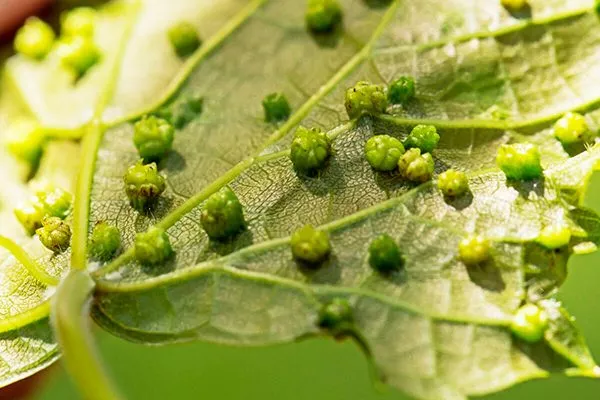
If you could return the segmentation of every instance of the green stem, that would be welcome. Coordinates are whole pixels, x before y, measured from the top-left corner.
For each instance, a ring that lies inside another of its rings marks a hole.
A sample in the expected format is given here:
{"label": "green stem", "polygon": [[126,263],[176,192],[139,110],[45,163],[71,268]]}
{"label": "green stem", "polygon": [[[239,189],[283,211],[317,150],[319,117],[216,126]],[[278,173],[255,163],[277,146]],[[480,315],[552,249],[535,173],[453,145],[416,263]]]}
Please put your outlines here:
{"label": "green stem", "polygon": [[28,255],[22,247],[7,237],[0,235],[0,247],[4,247],[6,249],[14,256],[17,261],[21,263],[36,280],[47,286],[54,286],[58,285],[59,280],[49,274]]}
{"label": "green stem", "polygon": [[61,282],[56,293],[52,307],[51,320],[55,334],[61,349],[64,364],[67,371],[74,381],[83,397],[88,400],[117,400],[122,398],[118,393],[105,371],[101,362],[97,356],[89,326],[89,316],[90,298],[95,285],[87,272],[80,270],[71,270],[65,279]]}

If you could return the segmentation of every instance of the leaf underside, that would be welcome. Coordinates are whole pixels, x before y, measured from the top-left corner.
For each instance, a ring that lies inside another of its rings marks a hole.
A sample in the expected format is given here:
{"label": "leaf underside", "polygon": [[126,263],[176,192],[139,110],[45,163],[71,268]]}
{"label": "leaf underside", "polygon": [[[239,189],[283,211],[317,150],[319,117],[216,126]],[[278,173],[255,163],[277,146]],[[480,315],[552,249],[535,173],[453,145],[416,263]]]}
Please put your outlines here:
{"label": "leaf underside", "polygon": [[[587,178],[600,157],[600,147],[565,150],[553,136],[551,126],[565,111],[580,110],[594,130],[598,129],[600,96],[594,91],[600,78],[600,24],[591,1],[530,1],[527,13],[508,13],[497,0],[474,1],[466,8],[463,1],[343,1],[344,27],[323,35],[309,34],[304,25],[305,4],[301,1],[228,1],[218,5],[180,0],[163,5],[156,1],[110,3],[102,12],[109,35],[103,36],[107,55],[101,66],[73,88],[31,84],[25,77],[51,83],[50,67],[15,57],[6,63],[4,99],[0,99],[0,125],[22,116],[34,117],[58,135],[77,137],[86,131],[80,127],[93,115],[107,126],[97,156],[90,199],[90,227],[102,220],[118,226],[123,234],[123,252],[104,266],[90,262],[97,285],[92,313],[95,320],[112,333],[137,342],[159,344],[195,340],[253,346],[287,342],[323,333],[317,323],[320,308],[334,298],[346,298],[353,307],[353,333],[386,383],[423,399],[458,399],[497,391],[520,382],[558,372],[589,376],[597,374],[597,366],[566,310],[552,298],[567,277],[567,260],[575,244],[600,241],[600,217],[579,205]],[[45,319],[20,317],[52,295],[10,257],[0,266],[1,281],[0,317],[15,322],[18,329],[1,329],[5,369],[0,363],[0,380],[8,383],[41,368],[57,356]],[[176,108],[188,98],[203,98],[203,110],[178,128],[173,151],[158,165],[169,186],[152,212],[139,213],[130,207],[121,184],[125,169],[139,159],[132,142],[133,124],[141,115]],[[414,186],[395,173],[375,173],[364,159],[364,142],[371,136],[385,133],[403,140],[417,123],[436,124],[442,140],[433,154],[437,174],[451,167],[468,173],[471,193],[453,200],[445,199],[432,182]],[[343,91],[361,79],[386,85],[401,75],[412,75],[417,81],[417,98],[404,106],[392,106],[387,114],[348,121],[343,106]],[[247,229],[224,243],[209,240],[198,222],[204,199],[228,183],[244,206]],[[289,158],[290,135],[299,124],[325,129],[333,142],[333,155],[318,176],[308,177],[294,171]],[[540,146],[545,173],[542,179],[529,182],[509,182],[493,163],[501,143],[532,142]],[[330,233],[333,253],[326,263],[314,271],[297,265],[289,250],[289,234],[308,222]],[[151,267],[136,264],[131,249],[135,234],[157,224],[167,230],[176,255],[165,264]],[[200,26],[212,16],[220,16],[204,28],[205,44],[184,64],[168,46],[164,32],[171,22],[189,15]],[[543,305],[552,319],[542,342],[530,345],[513,337],[508,326],[515,311],[526,301]],[[383,232],[395,238],[407,260],[402,271],[386,276],[374,272],[367,263],[369,241]],[[469,269],[457,259],[458,241],[473,233],[493,239],[493,262]],[[575,235],[569,248],[550,252],[533,242],[543,227],[566,220]],[[294,110],[289,120],[277,126],[264,122],[260,100],[270,92],[284,92]],[[57,257],[44,256],[39,260],[56,275],[68,266],[69,252]],[[13,236],[43,253],[35,239]],[[0,217],[10,220],[10,210],[2,203]],[[25,193],[21,176],[10,180]],[[114,49],[125,40],[128,44],[121,55]],[[78,113],[69,112],[68,102],[75,102]],[[155,26],[159,14],[167,21]],[[0,162],[12,162],[2,152]]]}

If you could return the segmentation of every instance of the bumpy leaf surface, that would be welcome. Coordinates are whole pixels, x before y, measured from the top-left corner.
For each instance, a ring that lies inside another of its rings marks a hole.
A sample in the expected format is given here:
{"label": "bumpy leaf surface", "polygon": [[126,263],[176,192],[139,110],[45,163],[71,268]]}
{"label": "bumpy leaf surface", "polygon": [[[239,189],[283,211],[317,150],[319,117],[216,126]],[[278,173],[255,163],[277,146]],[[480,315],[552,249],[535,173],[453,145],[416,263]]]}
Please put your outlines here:
{"label": "bumpy leaf surface", "polygon": [[[8,102],[0,110],[9,123],[20,113],[31,114],[58,137],[103,136],[98,148],[86,146],[83,157],[96,157],[91,193],[78,193],[77,201],[90,202],[90,228],[102,220],[118,226],[123,234],[123,251],[116,259],[102,265],[89,261],[97,283],[93,311],[94,320],[116,335],[146,344],[201,340],[238,345],[269,345],[327,333],[317,326],[321,308],[334,298],[345,298],[352,305],[353,321],[349,334],[360,343],[384,382],[423,399],[458,399],[497,391],[522,381],[558,372],[596,377],[598,368],[566,310],[552,298],[567,277],[567,259],[577,248],[590,248],[600,240],[600,217],[579,205],[588,177],[600,158],[600,147],[564,149],[552,135],[552,123],[567,111],[582,111],[595,131],[600,117],[595,85],[600,78],[600,23],[591,0],[532,0],[522,12],[509,13],[498,1],[383,1],[343,0],[343,26],[327,34],[310,34],[304,25],[305,3],[297,0],[197,2],[175,1],[112,2],[104,8],[98,38],[106,55],[101,65],[75,84],[58,78],[52,58],[40,65],[17,57],[6,62]],[[1,272],[16,278],[2,280],[2,317],[19,329],[0,323],[9,356],[4,381],[8,383],[49,363],[57,354],[42,311],[29,317],[51,294],[8,257]],[[469,175],[470,193],[455,200],[444,198],[433,181],[415,186],[395,173],[375,173],[364,158],[364,142],[373,135],[388,134],[403,140],[417,123],[435,124],[442,138],[434,154],[436,174],[452,167]],[[139,159],[132,141],[133,123],[145,114],[177,113],[189,98],[203,98],[203,109],[179,123],[173,151],[158,165],[169,186],[152,212],[139,213],[129,205],[121,180],[126,168]],[[391,106],[385,115],[348,120],[343,107],[343,92],[360,79],[386,85],[401,75],[412,75],[417,83],[416,99],[405,106]],[[200,211],[208,196],[228,184],[243,203],[247,228],[226,242],[210,241],[200,226]],[[295,172],[289,159],[290,136],[298,125],[324,128],[332,140],[333,155],[319,175],[309,177]],[[545,177],[529,182],[509,182],[493,162],[500,144],[532,142],[540,146]],[[314,271],[300,266],[290,255],[289,236],[307,222],[329,232],[333,250],[327,262]],[[150,267],[137,264],[132,253],[133,238],[154,224],[166,228],[176,255],[166,263]],[[543,341],[531,345],[512,336],[509,325],[523,302],[537,302],[551,318]],[[407,261],[402,271],[389,275],[377,274],[368,264],[367,248],[371,240],[385,232],[397,241]],[[167,42],[165,31],[172,22],[191,18],[206,41],[188,61],[178,59]],[[473,232],[493,240],[491,263],[469,269],[457,258],[458,241]],[[549,252],[534,242],[541,229],[563,220],[574,234],[569,248]],[[294,109],[289,119],[277,125],[264,122],[261,99],[270,92],[284,92]],[[68,266],[70,253],[40,259],[55,275]],[[24,296],[13,290],[25,279],[31,287]],[[10,180],[23,190],[22,179],[11,174]],[[86,129],[101,121],[102,129]]]}

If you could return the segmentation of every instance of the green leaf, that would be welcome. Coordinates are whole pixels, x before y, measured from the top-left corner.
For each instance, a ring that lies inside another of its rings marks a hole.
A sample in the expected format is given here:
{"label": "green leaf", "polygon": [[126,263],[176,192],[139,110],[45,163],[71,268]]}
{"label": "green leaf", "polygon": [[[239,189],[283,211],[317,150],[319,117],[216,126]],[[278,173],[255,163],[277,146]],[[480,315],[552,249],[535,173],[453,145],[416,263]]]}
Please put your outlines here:
{"label": "green leaf", "polygon": [[[568,110],[584,112],[591,127],[597,131],[600,100],[593,90],[599,64],[600,24],[591,1],[530,1],[528,12],[511,14],[496,0],[479,1],[469,9],[461,1],[342,1],[344,27],[323,35],[309,34],[304,24],[305,2],[293,0],[231,1],[215,6],[180,1],[109,4],[104,12],[112,35],[100,36],[108,57],[97,70],[75,85],[48,91],[42,83],[55,81],[50,65],[22,66],[19,57],[8,62],[8,77],[33,114],[58,136],[78,136],[87,131],[77,201],[81,221],[74,220],[73,259],[85,256],[86,233],[100,220],[118,226],[123,235],[123,253],[106,264],[89,263],[97,283],[92,312],[94,319],[110,332],[133,341],[162,344],[196,339],[236,345],[269,345],[332,332],[319,328],[319,313],[332,299],[346,299],[352,308],[352,325],[340,335],[354,338],[364,350],[383,381],[420,399],[457,399],[494,392],[523,381],[558,372],[597,378],[599,369],[567,312],[553,298],[568,275],[567,260],[578,245],[595,246],[600,240],[600,216],[581,206],[590,174],[600,158],[600,147],[564,149],[553,136],[552,123]],[[364,158],[364,142],[373,135],[387,134],[403,140],[416,124],[435,124],[442,139],[434,153],[436,175],[450,167],[467,172],[471,193],[453,200],[444,198],[433,181],[415,186],[395,173],[375,173]],[[169,186],[153,210],[140,214],[129,205],[122,183],[123,173],[139,158],[132,141],[133,123],[145,114],[171,115],[181,112],[173,151],[158,164]],[[343,106],[343,92],[360,79],[385,85],[403,74],[416,79],[416,99],[403,106],[392,106],[387,114],[348,121]],[[203,201],[228,184],[244,206],[247,228],[225,242],[210,241],[199,224]],[[299,124],[325,129],[332,141],[333,154],[325,168],[312,178],[295,172],[289,159],[290,135]],[[532,142],[541,147],[544,178],[528,182],[508,182],[493,161],[500,144]],[[329,232],[333,251],[328,261],[317,270],[304,269],[291,257],[289,235],[308,222]],[[150,267],[135,263],[132,248],[134,237],[154,224],[166,229],[176,255],[166,263]],[[535,302],[545,309],[551,322],[543,341],[531,345],[510,334],[511,319],[523,302]],[[205,42],[187,62],[177,59],[167,41],[166,32],[171,23],[195,14]],[[389,276],[373,272],[367,260],[369,242],[384,232],[396,240],[407,262],[402,270]],[[465,266],[457,256],[458,242],[472,233],[492,240],[492,261],[475,268]],[[551,252],[534,242],[542,228],[560,222],[569,225],[574,236],[570,247]],[[284,93],[292,106],[291,118],[277,125],[265,122],[260,101],[270,92]],[[202,107],[189,114],[184,107],[188,99],[202,99]],[[35,88],[25,87],[29,76],[40,78]],[[65,268],[69,252],[55,262]]]}

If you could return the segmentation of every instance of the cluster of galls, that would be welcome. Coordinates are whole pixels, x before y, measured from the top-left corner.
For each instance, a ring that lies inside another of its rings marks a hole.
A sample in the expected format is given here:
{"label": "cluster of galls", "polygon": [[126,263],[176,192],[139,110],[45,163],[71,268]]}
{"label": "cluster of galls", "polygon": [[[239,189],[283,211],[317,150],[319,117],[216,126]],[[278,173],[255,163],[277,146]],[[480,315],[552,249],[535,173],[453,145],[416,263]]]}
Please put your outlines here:
{"label": "cluster of galls", "polygon": [[434,163],[431,153],[435,148],[439,140],[439,136],[435,127],[430,125],[419,125],[414,127],[411,133],[403,143],[399,140],[388,135],[379,135],[369,138],[365,145],[365,155],[366,159],[373,169],[380,171],[391,171],[398,169],[403,176],[410,181],[422,183],[431,179],[434,171]]}
{"label": "cluster of galls", "polygon": [[[168,120],[153,116],[148,116],[135,123],[133,140],[141,159],[134,165],[128,168],[124,176],[125,192],[132,207],[141,212],[146,212],[155,207],[158,200],[166,188],[166,179],[159,173],[157,163],[170,152],[174,140],[175,130],[172,124]],[[213,240],[224,240],[238,233],[245,225],[242,205],[233,191],[229,188],[225,187],[207,199],[201,212],[200,222],[207,235]],[[167,233],[161,227],[153,227],[146,232],[138,234],[135,241],[135,256],[141,264],[160,264],[169,258],[173,252]],[[105,227],[97,226],[104,236],[111,235],[112,239],[101,239],[101,243],[111,243],[107,250],[105,244],[101,245],[94,253],[98,254],[98,258],[104,258],[115,253],[120,245],[120,239],[117,235],[118,231],[108,231]]]}
{"label": "cluster of galls", "polygon": [[[224,240],[235,235],[244,228],[245,222],[242,205],[233,191],[230,188],[226,187],[212,195],[206,200],[201,211],[200,221],[203,228],[210,239],[220,241]],[[156,226],[151,228],[147,232],[140,233],[136,236],[134,248],[136,259],[141,263],[147,265],[161,264],[174,254],[168,235],[163,228]]]}
{"label": "cluster of galls", "polygon": [[351,119],[357,118],[363,115],[377,115],[385,113],[389,104],[400,104],[404,105],[410,102],[415,96],[415,81],[412,77],[403,76],[392,82],[386,90],[381,86],[365,81],[359,81],[353,87],[346,89],[344,106],[348,115]]}
{"label": "cluster of galls", "polygon": [[37,234],[43,245],[54,252],[58,253],[63,251],[69,247],[71,234],[69,225],[62,220],[68,217],[71,212],[72,206],[72,195],[61,189],[50,185],[46,185],[35,191],[34,195],[29,202],[15,209],[14,213],[17,219],[30,235]]}
{"label": "cluster of galls", "polygon": [[20,30],[16,33],[14,44],[15,49],[18,53],[35,60],[43,60],[54,49],[57,56],[63,66],[72,72],[78,78],[84,75],[88,70],[99,62],[101,58],[101,53],[94,41],[94,37],[96,21],[96,12],[93,8],[81,7],[64,13],[61,17],[61,37],[57,40],[54,32],[50,26],[36,17],[29,18]]}
{"label": "cluster of galls", "polygon": [[133,142],[138,151],[140,159],[135,165],[129,167],[124,176],[125,191],[132,207],[141,212],[151,209],[166,188],[165,178],[158,171],[157,162],[167,155],[172,148],[176,129],[166,120],[153,116],[146,116],[134,124]]}

